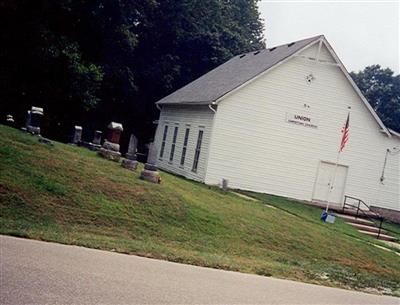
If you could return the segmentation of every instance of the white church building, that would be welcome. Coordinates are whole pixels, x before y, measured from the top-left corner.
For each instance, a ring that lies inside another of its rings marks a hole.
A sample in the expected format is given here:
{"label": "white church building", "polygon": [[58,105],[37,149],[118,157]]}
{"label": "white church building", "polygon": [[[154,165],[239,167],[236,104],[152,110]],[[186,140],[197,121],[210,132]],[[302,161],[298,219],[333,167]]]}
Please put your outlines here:
{"label": "white church building", "polygon": [[325,37],[321,35],[264,50],[238,55],[156,103],[161,112],[155,138],[158,154],[157,166],[163,170],[211,185],[220,185],[222,179],[226,179],[230,188],[248,190],[309,201],[326,201],[331,186],[341,138],[341,130],[350,112],[349,140],[340,156],[334,186],[328,198],[332,203],[341,206],[345,195],[358,198],[370,205],[400,211],[400,134],[387,128],[379,118],[355,84]]}

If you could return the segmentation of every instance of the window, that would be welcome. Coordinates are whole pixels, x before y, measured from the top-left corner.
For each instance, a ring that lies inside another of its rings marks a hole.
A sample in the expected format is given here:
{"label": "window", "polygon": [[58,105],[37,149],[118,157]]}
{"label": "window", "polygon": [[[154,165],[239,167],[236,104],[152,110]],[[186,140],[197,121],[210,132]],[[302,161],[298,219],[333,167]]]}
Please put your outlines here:
{"label": "window", "polygon": [[173,139],[172,143],[171,148],[169,159],[170,163],[171,162],[173,161],[175,148],[177,137],[178,131],[178,127],[175,127],[174,130]]}
{"label": "window", "polygon": [[192,170],[193,172],[197,172],[198,164],[200,153],[202,141],[203,134],[203,130],[199,130],[197,142],[195,152],[193,164]]}
{"label": "window", "polygon": [[184,142],[183,145],[181,158],[180,163],[181,167],[182,166],[184,165],[185,159],[187,149],[188,139],[190,130],[188,127],[185,132]]}
{"label": "window", "polygon": [[162,141],[160,152],[160,158],[162,158],[164,153],[166,141],[168,130],[168,126],[167,124],[164,128],[164,131]]}

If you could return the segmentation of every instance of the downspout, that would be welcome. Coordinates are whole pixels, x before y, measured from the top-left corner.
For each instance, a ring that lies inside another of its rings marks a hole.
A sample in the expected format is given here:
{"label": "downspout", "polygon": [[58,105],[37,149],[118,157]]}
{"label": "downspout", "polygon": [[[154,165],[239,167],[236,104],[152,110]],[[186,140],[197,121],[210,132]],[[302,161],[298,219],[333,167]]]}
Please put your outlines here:
{"label": "downspout", "polygon": [[213,107],[212,109],[212,104],[208,104],[209,109],[214,112],[215,115],[216,111]]}
{"label": "downspout", "polygon": [[208,168],[208,165],[210,157],[210,152],[212,145],[213,132],[216,116],[217,110],[212,107],[213,103],[215,106],[215,102],[208,104],[208,108],[214,113],[214,117],[212,119],[211,132],[210,136],[209,145],[207,153],[207,157],[206,159],[204,176],[203,181],[205,184],[206,180]]}
{"label": "downspout", "polygon": [[161,111],[161,108],[157,103],[155,104],[158,110]]}

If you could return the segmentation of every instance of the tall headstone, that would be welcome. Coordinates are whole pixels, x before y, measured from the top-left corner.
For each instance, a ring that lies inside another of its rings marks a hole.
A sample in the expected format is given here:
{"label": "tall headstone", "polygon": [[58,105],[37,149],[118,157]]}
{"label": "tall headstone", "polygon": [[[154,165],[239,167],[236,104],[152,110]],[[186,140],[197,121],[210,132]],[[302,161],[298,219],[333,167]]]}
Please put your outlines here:
{"label": "tall headstone", "polygon": [[120,146],[119,144],[120,136],[123,130],[123,128],[122,124],[114,122],[111,122],[108,126],[108,130],[107,137],[99,151],[99,154],[103,157],[110,160],[118,162],[120,158],[121,154],[119,151],[120,151]]}
{"label": "tall headstone", "polygon": [[157,153],[157,148],[153,141],[148,145],[148,153],[147,160],[146,164],[151,165],[154,167],[156,167]]}
{"label": "tall headstone", "polygon": [[138,163],[136,154],[138,142],[137,138],[132,134],[131,133],[129,144],[128,151],[125,156],[127,158],[122,160],[122,167],[132,170],[136,170]]}
{"label": "tall headstone", "polygon": [[41,130],[40,129],[41,122],[43,115],[43,108],[32,106],[30,112],[28,112],[27,127],[27,131],[33,134],[35,134],[39,135]]}
{"label": "tall headstone", "polygon": [[74,133],[72,141],[73,144],[77,145],[81,142],[82,132],[82,127],[80,126],[74,126]]}
{"label": "tall headstone", "polygon": [[97,129],[94,133],[94,135],[93,142],[87,143],[87,147],[91,150],[95,151],[99,151],[101,148],[101,142],[102,132],[98,130]]}
{"label": "tall headstone", "polygon": [[128,151],[126,155],[126,158],[132,160],[136,160],[137,158],[136,153],[137,151],[138,141],[137,137],[133,134],[131,134],[128,149]]}
{"label": "tall headstone", "polygon": [[102,131],[96,130],[94,134],[93,143],[93,144],[97,145],[101,145],[102,133]]}
{"label": "tall headstone", "polygon": [[148,152],[147,161],[145,164],[144,170],[141,173],[141,179],[155,183],[159,183],[161,182],[161,178],[156,165],[157,155],[157,148],[156,146],[153,142],[149,144],[149,148]]}
{"label": "tall headstone", "polygon": [[26,119],[25,126],[21,128],[22,130],[27,132],[28,130],[28,126],[30,125],[31,119],[31,111],[29,110],[28,109]]}

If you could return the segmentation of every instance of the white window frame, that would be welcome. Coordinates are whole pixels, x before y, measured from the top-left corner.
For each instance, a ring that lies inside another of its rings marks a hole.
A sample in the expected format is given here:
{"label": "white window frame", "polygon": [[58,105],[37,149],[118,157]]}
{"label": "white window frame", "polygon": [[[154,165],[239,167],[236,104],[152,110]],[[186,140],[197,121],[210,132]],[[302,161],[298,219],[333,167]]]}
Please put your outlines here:
{"label": "white window frame", "polygon": [[180,163],[180,167],[184,168],[185,161],[186,157],[188,141],[189,141],[190,130],[190,126],[186,126],[185,131],[183,144],[181,156]]}
{"label": "white window frame", "polygon": [[179,126],[177,123],[174,128],[174,131],[172,136],[171,151],[170,149],[169,163],[171,163],[172,165],[173,161],[175,152],[177,138],[179,130]]}
{"label": "white window frame", "polygon": [[194,156],[192,168],[192,172],[197,173],[200,158],[201,148],[202,144],[204,135],[204,129],[200,128],[198,132]]}
{"label": "white window frame", "polygon": [[167,123],[166,125],[165,123],[162,137],[162,141],[160,151],[160,152],[159,158],[161,161],[164,155],[166,143],[167,135],[168,135],[168,131],[169,127]]}

